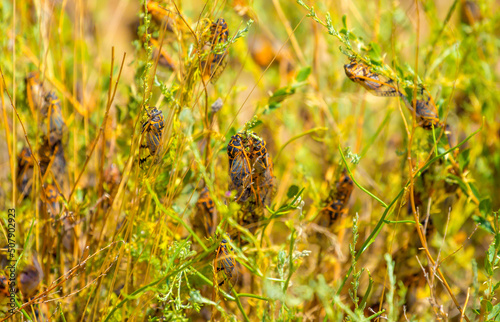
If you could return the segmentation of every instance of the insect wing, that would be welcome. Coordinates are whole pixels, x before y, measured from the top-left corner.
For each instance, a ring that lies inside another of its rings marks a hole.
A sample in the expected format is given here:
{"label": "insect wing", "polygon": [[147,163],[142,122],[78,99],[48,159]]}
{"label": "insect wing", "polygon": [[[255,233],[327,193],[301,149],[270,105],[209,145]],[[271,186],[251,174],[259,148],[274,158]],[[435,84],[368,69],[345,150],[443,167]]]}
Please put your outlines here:
{"label": "insect wing", "polygon": [[[210,77],[211,83],[215,83],[218,79],[224,70],[228,63],[228,51],[226,47],[222,53],[214,53],[215,47],[218,43],[222,44],[227,42],[229,34],[228,30],[228,26],[223,18],[219,18],[216,22],[211,24],[210,30],[211,32],[211,52],[208,58],[208,71],[206,71]],[[206,67],[203,69],[207,69]]]}
{"label": "insect wing", "polygon": [[151,131],[150,130],[147,134],[147,144],[151,155],[155,155],[159,147],[161,138],[161,132]]}
{"label": "insect wing", "polygon": [[215,224],[217,216],[214,202],[210,196],[208,189],[205,187],[202,191],[198,200],[196,204],[197,211],[195,219],[193,226],[199,227],[201,222],[203,227],[204,232],[207,236],[212,235],[215,229]]}
{"label": "insect wing", "polygon": [[227,22],[222,18],[220,18],[214,23],[212,23],[210,28],[211,30],[212,39],[212,43],[221,43],[227,42],[229,34]]}
{"label": "insect wing", "polygon": [[251,190],[250,186],[252,181],[250,168],[250,164],[248,158],[246,157],[246,153],[242,152],[236,156],[232,163],[230,170],[230,174],[231,180],[230,190],[237,190],[236,199],[238,201],[244,202],[248,199],[251,193]]}
{"label": "insect wing", "polygon": [[212,56],[211,62],[209,67],[210,71],[211,83],[215,83],[219,78],[226,67],[228,63],[228,58],[227,49],[221,54],[214,54],[210,55]]}
{"label": "insect wing", "polygon": [[243,146],[242,142],[241,137],[238,133],[237,135],[232,136],[227,148],[227,152],[229,160],[229,165],[231,169],[232,163],[232,162],[236,157],[238,154],[243,153]]}
{"label": "insect wing", "polygon": [[433,125],[436,128],[439,124],[439,118],[437,109],[433,99],[424,87],[421,91],[423,98],[416,101],[416,114],[418,118],[422,124],[422,127],[426,129],[431,129]]}
{"label": "insect wing", "polygon": [[219,247],[216,252],[216,260],[217,266],[216,270],[218,274],[217,279],[219,286],[222,286],[225,282],[233,280],[237,275],[236,265],[236,261],[232,253],[232,249],[227,240],[223,239]]}
{"label": "insect wing", "polygon": [[62,140],[65,122],[60,111],[56,109],[51,107],[50,109],[49,107],[49,137],[50,145],[52,146],[56,143]]}
{"label": "insect wing", "polygon": [[341,201],[342,203],[346,204],[348,201],[350,197],[354,187],[354,184],[352,180],[346,172],[345,173],[345,170],[340,179],[337,183],[336,199]]}
{"label": "insect wing", "polygon": [[370,67],[361,63],[353,61],[351,63],[344,66],[345,72],[349,79],[359,84],[376,96],[392,97],[401,95],[399,91],[396,87],[393,80],[381,75],[371,72]]}

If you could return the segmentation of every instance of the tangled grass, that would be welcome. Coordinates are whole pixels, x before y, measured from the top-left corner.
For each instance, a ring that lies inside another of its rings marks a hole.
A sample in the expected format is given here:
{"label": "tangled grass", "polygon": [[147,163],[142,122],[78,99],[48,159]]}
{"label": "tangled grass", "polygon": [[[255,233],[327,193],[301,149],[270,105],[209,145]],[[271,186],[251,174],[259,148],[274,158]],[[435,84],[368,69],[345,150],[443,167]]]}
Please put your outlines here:
{"label": "tangled grass", "polygon": [[[2,206],[0,248],[0,320],[72,321],[295,320],[442,320],[491,321],[500,319],[498,264],[500,245],[500,228],[498,219],[500,166],[499,77],[500,73],[499,4],[491,0],[478,1],[266,1],[4,1],[0,1],[1,82],[0,199]],[[14,254],[16,285],[10,290],[9,254]],[[15,209],[15,220],[10,219],[8,209]]]}

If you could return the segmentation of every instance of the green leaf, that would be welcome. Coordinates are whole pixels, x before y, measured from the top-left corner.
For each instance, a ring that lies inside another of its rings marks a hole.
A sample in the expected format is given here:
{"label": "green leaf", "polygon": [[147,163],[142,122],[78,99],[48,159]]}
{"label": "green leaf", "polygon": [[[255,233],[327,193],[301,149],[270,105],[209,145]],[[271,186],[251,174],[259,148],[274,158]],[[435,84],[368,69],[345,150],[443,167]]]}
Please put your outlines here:
{"label": "green leaf", "polygon": [[493,307],[492,303],[488,300],[484,300],[485,303],[486,301],[486,312],[491,312],[493,308]]}
{"label": "green leaf", "polygon": [[257,120],[257,121],[252,124],[252,125],[247,128],[249,129],[253,129],[257,127],[262,124],[264,123],[260,120]]}
{"label": "green leaf", "polygon": [[491,247],[489,248],[487,252],[487,256],[485,258],[484,262],[485,270],[488,276],[492,276],[493,274],[493,270],[491,264],[490,257],[490,253]]}
{"label": "green leaf", "polygon": [[299,71],[295,79],[296,79],[297,82],[302,82],[306,80],[311,73],[312,70],[310,66],[303,68],[300,70]]}
{"label": "green leaf", "polygon": [[465,182],[459,177],[448,173],[447,178],[451,182],[458,184],[462,191],[466,194],[468,193],[467,186]]}
{"label": "green leaf", "polygon": [[346,20],[347,19],[346,15],[343,15],[342,18],[342,23],[344,28],[347,29]]}
{"label": "green leaf", "polygon": [[288,198],[292,198],[297,195],[298,191],[299,191],[299,187],[295,185],[291,185],[293,186],[290,186],[288,190],[287,195]]}
{"label": "green leaf", "polygon": [[463,169],[468,166],[470,160],[469,159],[470,153],[470,149],[466,149],[459,154],[459,161],[460,171],[463,172]]}
{"label": "green leaf", "polygon": [[493,288],[493,292],[495,292],[500,286],[500,282],[499,282],[495,284]]}
{"label": "green leaf", "polygon": [[484,199],[480,201],[479,208],[480,211],[482,216],[486,218],[490,214],[492,209],[491,206],[491,199],[487,198],[484,198]]}
{"label": "green leaf", "polygon": [[370,48],[369,53],[370,59],[376,62],[381,62],[382,60],[381,53],[381,49],[377,43],[373,42],[370,43]]}
{"label": "green leaf", "polygon": [[469,185],[471,189],[471,190],[477,199],[481,199],[479,192],[475,185],[471,183],[469,183]]}
{"label": "green leaf", "polygon": [[491,311],[491,313],[487,316],[488,320],[497,321],[498,321],[497,317],[499,316],[500,312],[500,304],[496,304]]}
{"label": "green leaf", "polygon": [[487,231],[492,234],[494,234],[495,233],[491,223],[484,218],[480,216],[475,215],[471,217],[479,226]]}

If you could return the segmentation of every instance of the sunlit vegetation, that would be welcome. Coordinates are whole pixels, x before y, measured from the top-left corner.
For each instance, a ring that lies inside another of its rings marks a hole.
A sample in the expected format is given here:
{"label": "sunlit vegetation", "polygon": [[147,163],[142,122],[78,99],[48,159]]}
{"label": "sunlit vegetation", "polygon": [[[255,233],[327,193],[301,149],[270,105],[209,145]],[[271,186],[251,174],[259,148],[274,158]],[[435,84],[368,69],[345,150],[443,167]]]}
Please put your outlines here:
{"label": "sunlit vegetation", "polygon": [[[316,1],[312,0],[150,1],[30,1],[0,0],[1,53],[0,214],[0,320],[67,321],[290,321],[430,321],[500,321],[499,287],[500,233],[500,88],[500,4],[492,0]],[[10,293],[8,252],[15,253],[16,289]],[[7,211],[15,208],[15,230]]]}

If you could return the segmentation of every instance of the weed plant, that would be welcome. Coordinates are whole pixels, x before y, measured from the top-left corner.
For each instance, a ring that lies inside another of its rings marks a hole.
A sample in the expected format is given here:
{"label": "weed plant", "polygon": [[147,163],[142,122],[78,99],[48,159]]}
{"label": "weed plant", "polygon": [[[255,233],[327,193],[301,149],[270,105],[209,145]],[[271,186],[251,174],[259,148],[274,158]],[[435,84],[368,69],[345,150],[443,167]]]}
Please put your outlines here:
{"label": "weed plant", "polygon": [[[30,1],[0,0],[1,102],[0,155],[0,321],[186,321],[190,320],[273,321],[426,321],[431,320],[500,321],[499,287],[500,210],[500,98],[500,5],[495,0],[398,1],[260,1],[170,1]],[[15,252],[16,289],[9,293],[8,252]],[[9,228],[8,208],[16,211],[14,236]]]}

